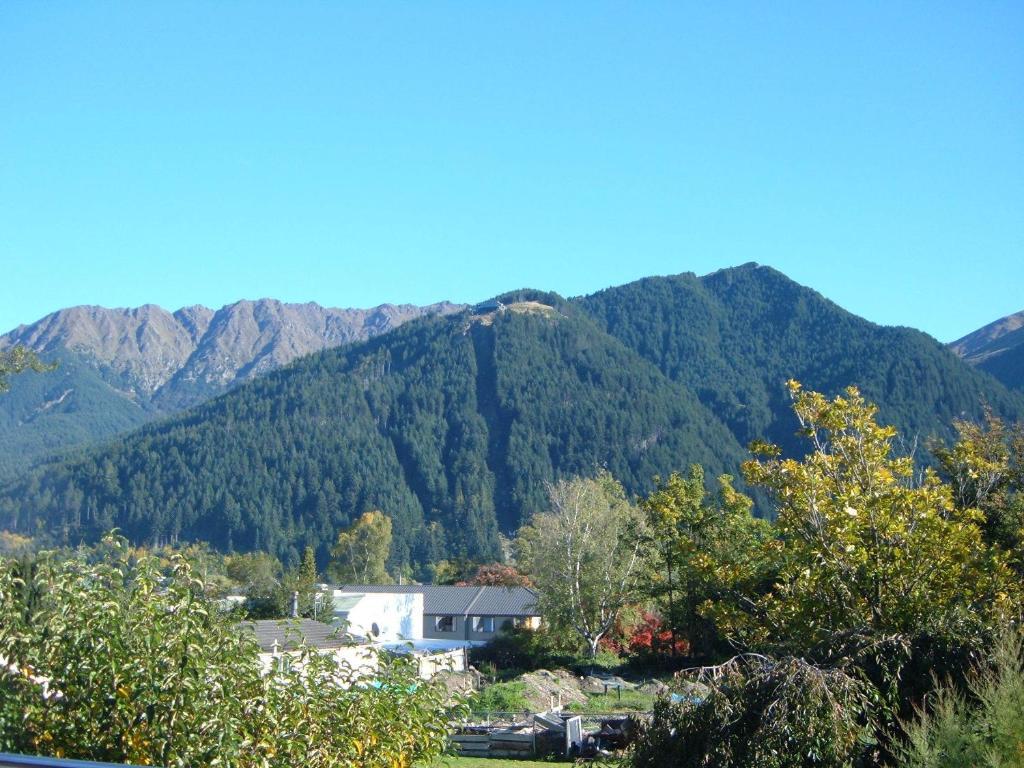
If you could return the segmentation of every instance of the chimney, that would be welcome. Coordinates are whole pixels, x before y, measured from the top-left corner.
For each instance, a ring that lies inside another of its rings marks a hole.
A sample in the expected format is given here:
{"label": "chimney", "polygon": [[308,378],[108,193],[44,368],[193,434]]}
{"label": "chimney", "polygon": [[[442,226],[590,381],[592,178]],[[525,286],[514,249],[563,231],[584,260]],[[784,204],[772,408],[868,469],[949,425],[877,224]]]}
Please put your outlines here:
{"label": "chimney", "polygon": [[298,591],[293,591],[291,599],[291,618],[295,619],[299,617],[299,595]]}

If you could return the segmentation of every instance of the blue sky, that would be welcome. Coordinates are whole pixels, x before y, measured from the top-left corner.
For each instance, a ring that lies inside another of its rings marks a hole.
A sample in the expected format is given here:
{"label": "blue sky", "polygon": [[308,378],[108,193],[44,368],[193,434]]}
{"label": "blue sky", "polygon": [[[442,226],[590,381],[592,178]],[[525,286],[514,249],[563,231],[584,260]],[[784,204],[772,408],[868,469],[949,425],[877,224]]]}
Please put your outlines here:
{"label": "blue sky", "polygon": [[7,2],[0,10],[0,331],[71,304],[183,306],[266,296],[338,306],[368,306],[383,302],[474,301],[514,287],[531,286],[577,295],[652,274],[707,271],[751,261],[769,264],[877,323],[914,325],[948,341],[1024,304],[1024,4],[1009,3],[388,3]]}

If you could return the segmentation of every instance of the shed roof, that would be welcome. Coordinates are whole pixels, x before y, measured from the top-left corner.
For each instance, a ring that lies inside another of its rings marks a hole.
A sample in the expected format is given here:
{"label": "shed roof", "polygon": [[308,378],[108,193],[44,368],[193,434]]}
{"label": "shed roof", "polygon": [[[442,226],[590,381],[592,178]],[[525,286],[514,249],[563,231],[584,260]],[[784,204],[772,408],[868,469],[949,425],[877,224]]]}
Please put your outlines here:
{"label": "shed roof", "polygon": [[344,593],[390,593],[399,594],[418,593],[423,595],[423,613],[429,615],[445,615],[466,616],[471,615],[525,617],[539,616],[536,592],[524,587],[423,585],[359,585],[349,584],[338,587]]}

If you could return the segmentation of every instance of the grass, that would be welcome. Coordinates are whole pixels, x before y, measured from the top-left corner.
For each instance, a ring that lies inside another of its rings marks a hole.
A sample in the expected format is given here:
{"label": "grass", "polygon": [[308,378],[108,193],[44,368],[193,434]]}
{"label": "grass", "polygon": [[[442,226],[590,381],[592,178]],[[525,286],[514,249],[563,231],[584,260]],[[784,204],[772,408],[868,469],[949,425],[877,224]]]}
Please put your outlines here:
{"label": "grass", "polygon": [[573,703],[567,706],[565,710],[583,714],[622,713],[648,712],[652,709],[656,698],[654,694],[631,690],[622,690],[620,699],[616,692],[587,694],[588,700],[585,704]]}
{"label": "grass", "polygon": [[551,768],[553,763],[549,761],[509,759],[453,756],[443,758],[430,768]]}

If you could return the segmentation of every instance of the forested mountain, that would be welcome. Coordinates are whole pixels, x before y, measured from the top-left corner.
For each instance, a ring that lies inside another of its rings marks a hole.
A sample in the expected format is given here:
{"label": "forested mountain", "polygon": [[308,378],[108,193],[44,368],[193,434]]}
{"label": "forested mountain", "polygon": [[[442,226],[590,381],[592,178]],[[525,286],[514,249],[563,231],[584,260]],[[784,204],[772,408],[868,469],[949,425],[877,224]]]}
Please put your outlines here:
{"label": "forested mountain", "polygon": [[527,513],[543,504],[544,483],[564,474],[589,473],[605,465],[634,491],[646,487],[652,475],[683,463],[702,462],[714,472],[736,467],[743,450],[720,421],[692,395],[563,301],[557,307],[523,302],[504,312],[473,316],[466,314],[415,321],[367,343],[310,356],[165,423],[151,426],[88,458],[51,467],[9,488],[2,503],[0,529],[34,530],[38,519],[75,540],[117,526],[133,539],[152,542],[199,538],[223,548],[266,548],[292,561],[308,542],[324,555],[337,529],[368,508],[380,508],[393,518],[396,560],[426,562],[452,553],[489,558],[498,555],[498,529],[513,530]]}
{"label": "forested mountain", "polygon": [[612,334],[699,396],[702,402],[727,423],[741,444],[765,437],[791,451],[801,444],[794,434],[797,428],[782,382],[792,377],[821,392],[835,393],[852,383],[880,407],[880,419],[895,425],[910,439],[950,435],[953,418],[981,418],[984,403],[1009,416],[1022,414],[1023,398],[973,371],[929,335],[910,328],[880,326],[860,318],[769,267],[749,264],[700,277],[690,274],[646,279],[606,290],[580,300],[582,306]]}
{"label": "forested mountain", "polygon": [[294,563],[306,543],[315,547],[322,561],[338,529],[368,509],[378,508],[393,518],[395,538],[394,563],[423,563],[447,556],[493,557],[498,552],[498,531],[510,532],[543,503],[545,482],[605,466],[634,494],[650,488],[651,477],[702,462],[711,476],[722,471],[736,472],[750,438],[765,437],[792,449],[794,429],[784,383],[791,376],[828,393],[856,383],[882,407],[882,418],[917,438],[948,434],[953,417],[980,417],[984,402],[1009,419],[1024,418],[1024,398],[966,365],[950,350],[917,330],[880,327],[855,316],[771,269],[748,265],[699,277],[689,274],[644,280],[574,300],[530,290],[504,295],[505,310],[421,318],[368,341],[311,355],[167,421],[144,428],[83,458],[51,465],[5,488],[0,497],[0,528],[33,533],[39,526],[73,542],[116,526],[138,542],[202,539],[224,549],[267,549]]}
{"label": "forested mountain", "polygon": [[235,302],[216,311],[202,306],[185,307],[173,313],[151,304],[129,310],[82,306],[62,310],[0,336],[0,349],[21,344],[39,353],[46,360],[60,362],[55,372],[14,379],[11,391],[0,400],[0,477],[9,477],[42,455],[94,442],[145,423],[155,417],[175,413],[301,356],[322,349],[369,338],[420,315],[453,312],[460,308],[446,302],[425,307],[384,305],[371,309],[332,309],[313,304],[288,304],[266,299]]}
{"label": "forested mountain", "polygon": [[987,325],[953,343],[951,347],[968,362],[976,367],[993,375],[1008,387],[1019,390],[1024,390],[1024,311],[1007,316]]}

